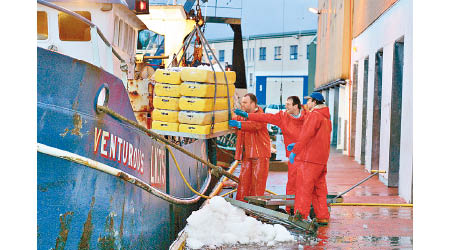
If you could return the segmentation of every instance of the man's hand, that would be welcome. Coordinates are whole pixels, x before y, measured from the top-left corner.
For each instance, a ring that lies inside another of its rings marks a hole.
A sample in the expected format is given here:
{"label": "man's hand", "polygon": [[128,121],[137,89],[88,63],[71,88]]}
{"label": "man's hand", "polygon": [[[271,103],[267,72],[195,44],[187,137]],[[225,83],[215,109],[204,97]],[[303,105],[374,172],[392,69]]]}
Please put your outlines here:
{"label": "man's hand", "polygon": [[302,104],[302,107],[305,111],[309,111],[308,107],[305,103],[303,106]]}
{"label": "man's hand", "polygon": [[289,156],[289,162],[292,164],[294,164],[294,162],[296,155],[295,153],[291,152]]}
{"label": "man's hand", "polygon": [[233,112],[237,115],[245,118],[248,118],[248,113],[242,110],[238,109],[237,109]]}
{"label": "man's hand", "polygon": [[287,148],[288,151],[292,151],[292,150],[294,147],[296,143],[292,143],[288,145]]}
{"label": "man's hand", "polygon": [[241,122],[234,120],[229,120],[229,126],[232,127],[237,127],[239,130],[241,127]]}

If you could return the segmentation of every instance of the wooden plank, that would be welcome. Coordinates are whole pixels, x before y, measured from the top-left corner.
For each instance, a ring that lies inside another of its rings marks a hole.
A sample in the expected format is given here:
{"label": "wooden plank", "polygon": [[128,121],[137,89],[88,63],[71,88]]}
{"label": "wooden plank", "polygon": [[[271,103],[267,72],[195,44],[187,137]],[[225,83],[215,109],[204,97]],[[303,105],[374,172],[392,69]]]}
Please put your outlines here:
{"label": "wooden plank", "polygon": [[217,137],[228,134],[234,132],[231,130],[222,131],[215,133],[206,135],[200,134],[187,133],[171,131],[167,131],[161,130],[152,129],[150,130],[161,135],[177,136],[189,138],[202,139],[208,139]]}
{"label": "wooden plank", "polygon": [[[244,197],[244,200],[246,200],[253,204],[254,204],[266,207],[271,206],[294,206],[295,200],[295,195],[270,195],[266,196],[250,196]],[[331,193],[327,195],[327,204],[332,203],[342,203],[344,198],[340,197],[335,200],[337,201],[333,201],[333,200],[337,195],[337,193]]]}

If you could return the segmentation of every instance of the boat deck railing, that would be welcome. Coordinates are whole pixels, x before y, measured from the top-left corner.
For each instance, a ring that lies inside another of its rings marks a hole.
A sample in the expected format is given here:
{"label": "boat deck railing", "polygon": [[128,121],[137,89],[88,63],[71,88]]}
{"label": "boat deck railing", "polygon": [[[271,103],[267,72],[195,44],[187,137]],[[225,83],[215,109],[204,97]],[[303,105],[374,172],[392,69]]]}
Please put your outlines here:
{"label": "boat deck railing", "polygon": [[[98,35],[101,39],[108,48],[115,56],[121,62],[121,66],[126,65],[125,61],[118,53],[99,28],[99,27],[86,18],[72,11],[65,8],[49,2],[42,0],[37,0],[37,3],[59,11],[67,14],[89,25],[91,30],[91,35],[96,38]],[[93,42],[94,56],[94,62],[98,67],[100,64],[100,58],[98,48],[97,39],[94,39]],[[112,61],[110,65],[112,66]],[[110,68],[112,71],[112,67]]]}

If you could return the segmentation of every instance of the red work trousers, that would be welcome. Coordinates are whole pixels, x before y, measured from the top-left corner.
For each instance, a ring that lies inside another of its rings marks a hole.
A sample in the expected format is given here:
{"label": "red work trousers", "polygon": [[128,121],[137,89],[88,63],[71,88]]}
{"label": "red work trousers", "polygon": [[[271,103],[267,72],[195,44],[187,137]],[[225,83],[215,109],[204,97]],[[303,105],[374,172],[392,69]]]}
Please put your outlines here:
{"label": "red work trousers", "polygon": [[[297,184],[296,186],[297,178],[297,170],[301,164],[301,162],[295,161],[292,165],[288,160],[288,178],[286,186],[286,195],[294,195],[296,194]],[[286,209],[287,212],[290,213],[290,207],[287,206]]]}
{"label": "red work trousers", "polygon": [[249,196],[263,196],[266,188],[266,182],[268,177],[269,163],[269,158],[244,158],[241,163],[241,168],[239,178],[239,182],[237,190],[236,200],[244,201],[244,197]]}
{"label": "red work trousers", "polygon": [[330,216],[327,205],[327,193],[328,195],[326,180],[327,166],[325,165],[306,162],[302,162],[297,171],[297,186],[295,202],[295,211],[300,213],[306,219],[310,212],[311,202],[313,205],[314,210],[317,219],[329,219]]}

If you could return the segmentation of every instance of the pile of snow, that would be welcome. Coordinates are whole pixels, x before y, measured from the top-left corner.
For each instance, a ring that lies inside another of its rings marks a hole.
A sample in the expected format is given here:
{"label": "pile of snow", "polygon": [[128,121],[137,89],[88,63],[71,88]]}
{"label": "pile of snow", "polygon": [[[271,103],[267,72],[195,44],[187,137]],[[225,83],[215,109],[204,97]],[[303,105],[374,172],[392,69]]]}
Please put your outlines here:
{"label": "pile of snow", "polygon": [[188,247],[194,249],[198,249],[203,246],[214,247],[225,245],[238,244],[265,243],[270,246],[277,242],[294,241],[294,238],[285,227],[277,224],[273,225],[263,223],[252,217],[246,216],[244,210],[236,207],[227,202],[224,198],[216,196],[209,200],[209,204],[205,205],[202,209],[193,212],[187,220],[188,223],[185,230],[187,234],[187,238],[186,242]]}

